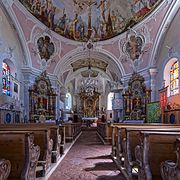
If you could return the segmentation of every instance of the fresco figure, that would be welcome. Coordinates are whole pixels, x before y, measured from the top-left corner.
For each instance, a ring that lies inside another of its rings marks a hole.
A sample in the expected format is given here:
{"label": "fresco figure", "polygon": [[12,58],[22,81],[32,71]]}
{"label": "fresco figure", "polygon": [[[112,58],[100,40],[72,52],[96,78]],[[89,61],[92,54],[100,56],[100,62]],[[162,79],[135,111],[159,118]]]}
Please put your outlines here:
{"label": "fresco figure", "polygon": [[132,10],[137,18],[145,16],[149,11],[150,10],[147,6],[147,4],[141,0],[133,0],[132,9]]}
{"label": "fresco figure", "polygon": [[57,24],[58,27],[64,32],[65,31],[66,23],[66,14],[63,14],[63,16],[59,18],[59,20]]}
{"label": "fresco figure", "polygon": [[32,3],[31,9],[35,16],[38,16],[40,12],[41,3],[40,0],[34,0],[33,5]]}
{"label": "fresco figure", "polygon": [[126,46],[126,50],[130,57],[133,61],[137,60],[141,54],[141,51],[143,43],[141,38],[139,37],[134,36],[136,35],[131,35],[129,38],[129,39]]}
{"label": "fresco figure", "polygon": [[[130,0],[126,1],[122,0],[87,0],[89,1],[81,0],[73,0],[71,4],[71,0],[19,0],[31,13],[49,28],[62,35],[70,39],[82,41],[86,41],[90,38],[92,33],[95,41],[108,39],[117,35],[121,33],[130,27],[132,27],[141,20],[147,15],[158,5],[163,1],[159,0]],[[128,11],[124,12],[127,6]],[[66,8],[66,14],[64,11]],[[63,11],[63,14],[59,13]]]}
{"label": "fresco figure", "polygon": [[73,21],[73,38],[76,39],[77,34],[77,30],[76,26],[77,28],[78,18],[78,14],[76,12],[75,17]]}
{"label": "fresco figure", "polygon": [[50,38],[47,36],[43,37],[40,37],[37,42],[39,52],[41,59],[45,59],[47,62],[50,58],[50,57],[54,52],[54,45],[51,41],[50,43]]}
{"label": "fresco figure", "polygon": [[56,7],[53,7],[52,10],[51,9],[48,15],[48,27],[51,29],[55,28],[54,27],[54,19]]}

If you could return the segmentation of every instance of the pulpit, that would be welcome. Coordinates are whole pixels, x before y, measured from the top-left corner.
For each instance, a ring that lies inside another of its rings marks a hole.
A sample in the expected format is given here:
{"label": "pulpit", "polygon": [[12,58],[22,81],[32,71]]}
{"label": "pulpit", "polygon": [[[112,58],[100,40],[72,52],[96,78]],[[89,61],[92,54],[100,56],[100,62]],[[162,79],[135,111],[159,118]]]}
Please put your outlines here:
{"label": "pulpit", "polygon": [[46,73],[46,71],[44,71],[40,76],[35,79],[35,83],[34,84],[29,90],[29,103],[30,101],[29,108],[29,116],[30,122],[42,121],[43,119],[43,121],[51,119],[55,119],[56,109],[56,94],[51,86],[50,80],[49,79]]}

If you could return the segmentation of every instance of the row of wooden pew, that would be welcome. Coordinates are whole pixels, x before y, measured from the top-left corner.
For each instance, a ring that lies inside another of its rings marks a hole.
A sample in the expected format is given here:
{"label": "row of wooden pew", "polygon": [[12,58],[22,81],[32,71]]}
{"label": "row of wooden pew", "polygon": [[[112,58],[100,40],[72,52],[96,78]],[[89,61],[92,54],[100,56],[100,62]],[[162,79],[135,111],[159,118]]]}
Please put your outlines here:
{"label": "row of wooden pew", "polygon": [[106,144],[111,144],[112,139],[111,135],[112,137],[112,129],[111,124],[109,124],[102,122],[98,122],[97,125],[97,132],[99,136],[105,145]]}
{"label": "row of wooden pew", "polygon": [[[37,177],[43,177],[50,171],[52,163],[56,163],[63,154],[64,152],[64,148],[66,140],[66,135],[68,136],[66,130],[72,129],[75,129],[76,125],[68,124],[58,126],[53,123],[32,123],[28,124],[0,124],[0,158],[7,159],[9,163],[11,168],[10,173],[8,179],[17,180],[15,179],[28,180],[33,180]],[[3,176],[0,180],[6,180],[5,175],[2,175]],[[0,177],[2,173],[0,169]],[[7,175],[7,169],[6,172]]]}
{"label": "row of wooden pew", "polygon": [[114,160],[127,179],[150,180],[180,180],[180,161],[179,157],[180,153],[180,125],[158,124],[120,124],[112,124],[112,156]]}

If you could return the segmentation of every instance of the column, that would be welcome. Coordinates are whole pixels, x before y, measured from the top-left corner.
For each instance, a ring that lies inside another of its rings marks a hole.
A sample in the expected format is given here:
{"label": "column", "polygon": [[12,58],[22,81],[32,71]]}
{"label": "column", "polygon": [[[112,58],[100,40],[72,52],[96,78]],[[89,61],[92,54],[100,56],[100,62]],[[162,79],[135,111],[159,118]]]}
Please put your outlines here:
{"label": "column", "polygon": [[157,101],[156,100],[156,76],[158,72],[156,68],[151,68],[150,70],[149,68],[150,75],[150,79],[151,93],[151,102]]}
{"label": "column", "polygon": [[23,114],[27,116],[27,121],[31,120],[29,118],[29,111],[30,113],[29,105],[30,101],[29,103],[29,95],[30,81],[29,80],[25,80],[24,83],[24,104],[25,114]]}

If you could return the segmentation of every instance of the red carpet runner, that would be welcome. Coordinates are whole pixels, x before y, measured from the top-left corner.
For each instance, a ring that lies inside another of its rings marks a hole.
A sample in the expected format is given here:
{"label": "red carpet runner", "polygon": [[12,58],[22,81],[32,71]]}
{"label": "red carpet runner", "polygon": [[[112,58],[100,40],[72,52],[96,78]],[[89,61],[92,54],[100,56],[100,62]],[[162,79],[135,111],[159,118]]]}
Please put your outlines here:
{"label": "red carpet runner", "polygon": [[50,180],[126,180],[117,168],[113,162],[110,157],[111,147],[110,145],[103,145],[99,139],[96,133],[96,131],[89,131],[85,130],[87,131],[83,131],[81,135],[74,145],[72,147],[65,157],[54,172],[53,173],[49,179]]}

